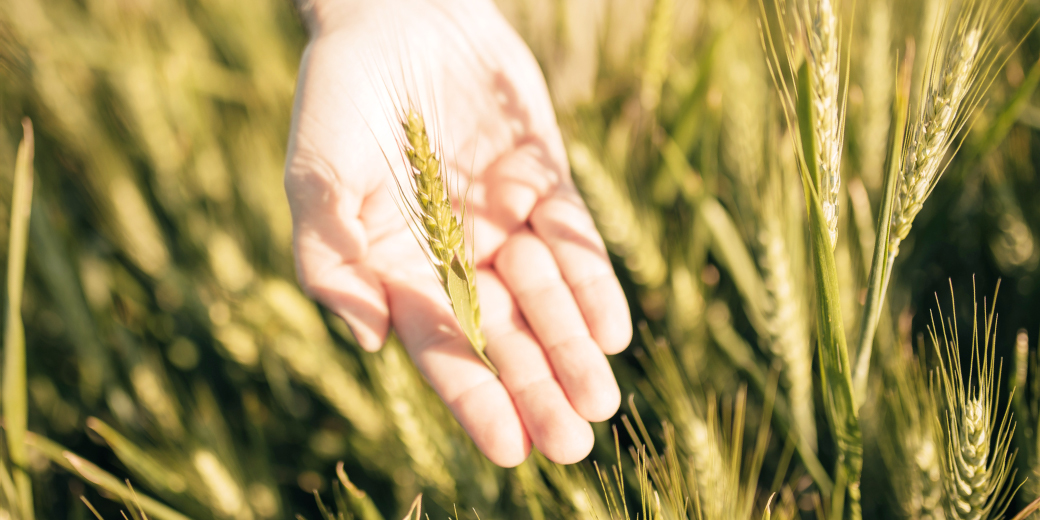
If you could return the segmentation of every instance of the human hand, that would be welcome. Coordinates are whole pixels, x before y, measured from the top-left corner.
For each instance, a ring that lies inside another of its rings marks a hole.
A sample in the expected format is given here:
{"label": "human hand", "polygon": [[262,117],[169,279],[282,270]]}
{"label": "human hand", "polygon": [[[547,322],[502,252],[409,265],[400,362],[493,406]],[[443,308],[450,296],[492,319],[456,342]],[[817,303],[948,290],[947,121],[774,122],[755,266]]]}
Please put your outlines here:
{"label": "human hand", "polygon": [[[489,0],[397,0],[382,2],[316,0],[306,12],[312,35],[301,64],[285,180],[293,221],[297,273],[306,291],[346,320],[362,348],[377,350],[392,326],[416,364],[484,454],[497,465],[514,466],[526,460],[532,443],[553,462],[572,463],[583,459],[592,449],[593,435],[589,422],[608,420],[618,409],[621,395],[605,355],[623,351],[633,336],[628,307],[595,226],[571,180],[566,155],[544,80],[530,51]],[[402,101],[392,84],[411,76],[432,132],[440,135],[448,153],[442,158],[467,198],[467,227],[472,222],[477,282],[489,357],[501,373],[498,378],[478,359],[458,324],[442,288],[394,200],[392,171],[405,172],[391,126]]]}

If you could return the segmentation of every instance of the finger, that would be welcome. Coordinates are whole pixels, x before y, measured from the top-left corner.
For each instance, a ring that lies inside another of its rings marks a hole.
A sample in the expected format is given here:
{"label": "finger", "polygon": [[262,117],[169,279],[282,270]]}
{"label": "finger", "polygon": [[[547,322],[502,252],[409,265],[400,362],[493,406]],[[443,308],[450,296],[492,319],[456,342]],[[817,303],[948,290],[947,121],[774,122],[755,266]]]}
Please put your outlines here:
{"label": "finger", "polygon": [[478,275],[482,312],[484,319],[483,327],[488,340],[487,354],[500,373],[500,379],[510,394],[533,444],[549,459],[560,464],[575,463],[585,458],[593,448],[594,437],[591,427],[572,407],[554,375],[548,359],[524,321],[509,291],[492,271],[480,271]]}
{"label": "finger", "polygon": [[632,338],[631,320],[627,301],[611,265],[601,238],[582,200],[572,184],[564,182],[552,194],[540,201],[533,211],[530,220],[534,232],[551,250],[564,280],[570,288],[593,337],[602,350],[608,354],[615,354],[627,348]]}
{"label": "finger", "polygon": [[565,391],[572,406],[585,420],[602,421],[612,416],[620,404],[620,392],[604,354],[591,336],[569,286],[563,280],[552,253],[542,241],[527,229],[511,236],[496,256],[495,267],[505,284],[513,294],[526,320],[543,347],[559,381]]}
{"label": "finger", "polygon": [[491,261],[494,253],[511,234],[525,224],[537,201],[547,195],[560,181],[560,170],[556,167],[544,140],[532,137],[495,160],[484,170],[481,183],[477,186],[478,190],[483,187],[483,192],[474,191],[471,204],[477,218],[475,222],[475,236],[479,237],[475,244],[478,264]]}
{"label": "finger", "polygon": [[530,442],[520,417],[505,387],[478,358],[461,330],[442,289],[433,274],[427,270],[424,276],[420,271],[383,281],[388,294],[393,325],[417,366],[482,452],[494,463],[506,467],[512,467],[524,462],[530,451]]}

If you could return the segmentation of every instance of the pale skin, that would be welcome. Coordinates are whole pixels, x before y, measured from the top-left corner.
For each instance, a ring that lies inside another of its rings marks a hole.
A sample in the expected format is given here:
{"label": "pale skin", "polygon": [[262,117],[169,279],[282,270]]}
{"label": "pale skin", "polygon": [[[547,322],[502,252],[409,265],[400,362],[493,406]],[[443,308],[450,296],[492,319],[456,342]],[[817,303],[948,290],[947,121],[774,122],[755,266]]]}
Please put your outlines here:
{"label": "pale skin", "polygon": [[[389,0],[382,2],[316,0],[302,6],[312,36],[301,63],[285,179],[292,214],[297,272],[305,291],[345,320],[363,349],[377,351],[392,328],[426,378],[480,449],[494,463],[511,468],[525,460],[534,446],[556,463],[574,463],[589,455],[594,441],[590,423],[609,419],[618,409],[621,395],[606,356],[624,350],[633,337],[628,305],[591,218],[571,180],[565,151],[543,76],[530,51],[489,0]],[[392,174],[406,175],[392,131],[394,109],[405,89],[417,93],[431,132],[444,138],[445,160],[467,199],[467,220],[471,225],[488,356],[501,373],[498,378],[476,357],[454,318],[448,299],[394,200],[396,189]]]}

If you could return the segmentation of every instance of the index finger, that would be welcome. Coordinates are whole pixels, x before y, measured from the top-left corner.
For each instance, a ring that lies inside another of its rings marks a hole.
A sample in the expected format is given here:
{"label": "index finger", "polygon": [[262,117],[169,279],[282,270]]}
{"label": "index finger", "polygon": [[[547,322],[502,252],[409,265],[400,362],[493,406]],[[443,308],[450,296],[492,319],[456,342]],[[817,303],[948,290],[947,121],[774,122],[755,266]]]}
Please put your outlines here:
{"label": "index finger", "polygon": [[530,222],[533,231],[550,249],[564,279],[570,288],[586,322],[592,337],[605,354],[615,354],[624,350],[631,341],[633,332],[628,304],[611,264],[602,240],[584,203],[573,184],[569,182],[563,182],[550,194],[539,202],[532,211]]}

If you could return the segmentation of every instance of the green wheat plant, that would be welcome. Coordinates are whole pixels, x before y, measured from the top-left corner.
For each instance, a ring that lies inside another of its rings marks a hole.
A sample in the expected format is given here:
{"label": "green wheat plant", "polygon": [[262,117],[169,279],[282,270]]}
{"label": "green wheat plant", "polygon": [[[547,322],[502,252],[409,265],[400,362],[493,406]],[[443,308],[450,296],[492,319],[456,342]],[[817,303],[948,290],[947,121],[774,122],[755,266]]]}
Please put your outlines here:
{"label": "green wheat plant", "polygon": [[435,150],[423,116],[412,107],[408,107],[399,122],[403,134],[398,143],[408,163],[407,183],[398,182],[399,202],[409,222],[409,226],[434,269],[449,299],[458,322],[474,351],[490,370],[497,375],[497,370],[484,353],[487,341],[481,330],[480,310],[476,284],[476,272],[471,259],[467,259],[465,220],[465,209],[460,220],[453,212],[449,189],[452,178],[439,153]]}
{"label": "green wheat plant", "polygon": [[935,429],[936,405],[928,386],[928,381],[919,360],[901,352],[898,359],[888,365],[889,384],[892,388],[885,394],[885,435],[881,450],[885,463],[895,483],[894,489],[904,517],[934,520],[944,519],[940,455],[941,444],[936,437]]}
{"label": "green wheat plant", "polygon": [[897,138],[898,147],[894,147],[885,199],[892,204],[884,207],[883,222],[890,222],[890,229],[879,230],[878,237],[887,237],[887,243],[878,242],[875,246],[875,256],[887,251],[887,257],[878,256],[871,267],[870,291],[864,308],[856,376],[861,382],[866,376],[878,312],[902,241],[906,239],[913,221],[949,163],[947,155],[954,146],[962,129],[971,121],[975,111],[992,82],[994,71],[1007,50],[997,40],[1022,5],[1015,1],[979,2],[969,1],[957,6],[956,15],[950,23],[941,25],[942,31],[925,63],[929,64],[919,95],[916,118],[907,121],[906,135]]}
{"label": "green wheat plant", "polygon": [[[930,331],[931,340],[941,361],[933,384],[939,413],[935,427],[939,446],[947,517],[953,519],[977,519],[999,517],[1006,510],[1013,485],[1008,482],[1014,478],[1013,465],[1015,454],[1009,450],[1014,427],[1009,408],[1001,412],[996,389],[1000,386],[998,364],[994,354],[996,326],[994,307],[986,308],[983,300],[984,314],[980,317],[976,304],[971,328],[970,366],[966,377],[960,361],[961,349],[955,311],[948,317],[938,312],[939,325],[933,321]],[[956,306],[951,293],[951,306]]]}
{"label": "green wheat plant", "polygon": [[[394,333],[377,354],[360,350],[346,323],[305,295],[295,282],[291,222],[282,181],[298,66],[309,39],[291,2],[19,0],[0,4],[0,237],[7,276],[0,463],[0,515],[6,518],[307,519],[477,518],[528,519],[1022,519],[1037,512],[1039,385],[1035,332],[1040,281],[1040,158],[1040,69],[1036,3],[1023,0],[838,1],[495,0],[545,73],[576,186],[604,239],[640,334],[611,364],[627,403],[617,416],[593,427],[597,442],[586,462],[561,467],[536,451],[519,468],[497,468],[482,456],[414,366]],[[483,354],[469,215],[433,112],[410,102],[430,95],[419,88],[388,117],[396,141],[386,153],[397,170],[391,189],[475,353]],[[985,302],[967,338],[945,301],[933,324],[934,293],[976,277],[981,292],[1002,285],[1001,303]],[[1014,378],[1000,375],[1014,348]],[[20,122],[33,117],[33,147]]]}
{"label": "green wheat plant", "polygon": [[25,469],[28,458],[25,442],[28,415],[26,363],[26,337],[21,312],[29,229],[33,192],[35,147],[33,127],[30,119],[24,119],[21,124],[24,133],[18,149],[14,173],[6,276],[7,288],[6,315],[3,340],[4,362],[2,396],[2,407],[8,458],[0,469],[0,487],[3,491],[3,511],[11,517],[29,520],[35,518],[31,480]]}

